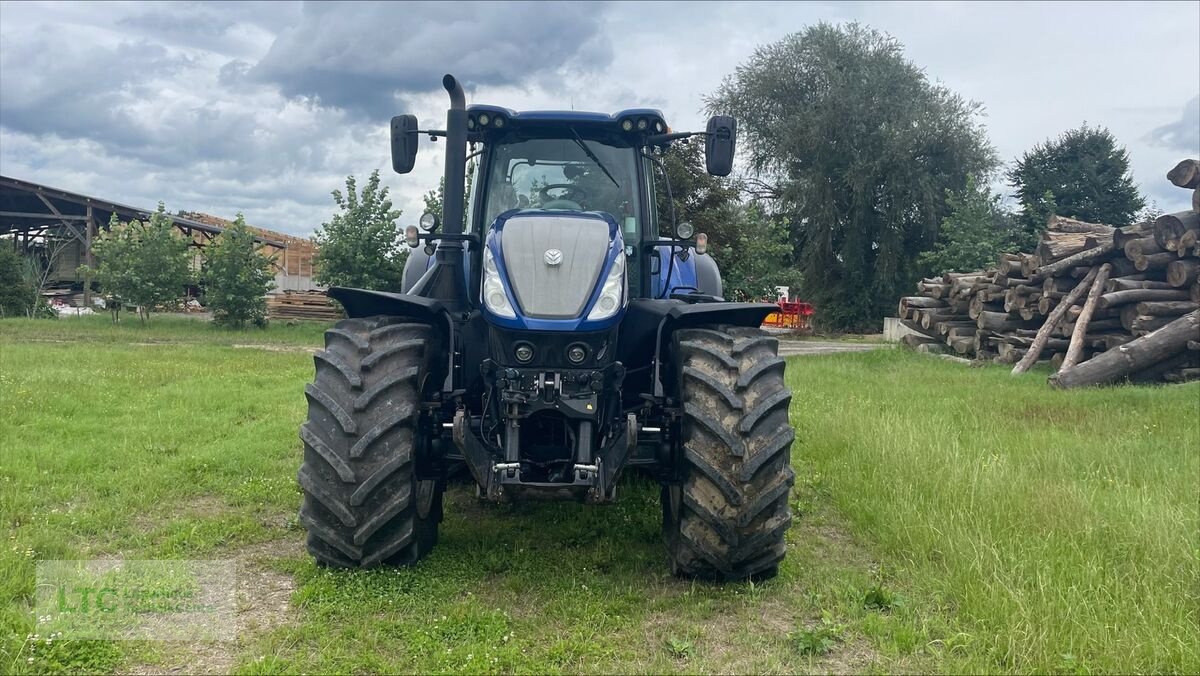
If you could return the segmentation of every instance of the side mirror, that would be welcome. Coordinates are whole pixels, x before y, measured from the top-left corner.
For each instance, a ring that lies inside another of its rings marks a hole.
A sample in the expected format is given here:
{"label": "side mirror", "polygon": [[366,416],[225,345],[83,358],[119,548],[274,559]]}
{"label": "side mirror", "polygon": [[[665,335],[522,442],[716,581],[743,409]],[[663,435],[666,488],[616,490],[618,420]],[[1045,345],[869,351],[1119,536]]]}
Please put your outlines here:
{"label": "side mirror", "polygon": [[736,119],[730,116],[718,116],[711,117],[708,123],[705,144],[706,169],[711,176],[727,176],[732,172],[735,149],[736,135]]}
{"label": "side mirror", "polygon": [[395,172],[401,174],[411,173],[415,165],[418,138],[417,129],[417,118],[413,115],[402,115],[391,118],[391,147],[392,165]]}

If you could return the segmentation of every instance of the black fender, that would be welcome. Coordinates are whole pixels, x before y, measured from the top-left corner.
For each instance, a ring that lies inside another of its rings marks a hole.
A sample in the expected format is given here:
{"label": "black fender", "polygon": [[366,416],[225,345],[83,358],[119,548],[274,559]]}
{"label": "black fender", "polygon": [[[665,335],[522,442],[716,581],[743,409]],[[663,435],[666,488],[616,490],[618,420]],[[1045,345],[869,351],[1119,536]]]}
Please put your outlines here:
{"label": "black fender", "polygon": [[776,305],[762,303],[706,302],[689,303],[679,300],[634,299],[630,301],[620,328],[620,359],[630,369],[644,364],[648,343],[653,340],[652,385],[655,397],[664,397],[661,368],[664,356],[674,332],[681,329],[714,324],[723,324],[758,328],[767,315],[779,310]]}
{"label": "black fender", "polygon": [[[437,300],[415,295],[345,287],[330,287],[325,294],[342,304],[349,318],[362,318],[382,315],[389,316],[409,317],[443,329],[447,340],[446,345],[456,346],[454,321],[449,311]],[[453,369],[455,350],[451,348],[448,352],[448,364],[444,389],[448,391],[453,389]]]}

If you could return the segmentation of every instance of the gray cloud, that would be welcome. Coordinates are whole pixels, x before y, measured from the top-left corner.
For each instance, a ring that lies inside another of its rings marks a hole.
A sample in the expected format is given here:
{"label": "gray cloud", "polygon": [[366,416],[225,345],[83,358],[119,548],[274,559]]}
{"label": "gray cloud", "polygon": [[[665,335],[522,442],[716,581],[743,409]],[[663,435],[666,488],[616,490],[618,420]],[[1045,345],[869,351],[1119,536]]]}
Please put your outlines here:
{"label": "gray cloud", "polygon": [[[256,225],[298,234],[308,234],[334,211],[329,192],[350,175],[388,167],[386,118],[400,111],[417,114],[422,124],[440,125],[447,100],[439,88],[442,73],[453,72],[468,84],[468,100],[525,109],[615,110],[642,105],[662,107],[676,129],[703,128],[701,97],[756,48],[819,20],[861,20],[897,36],[912,59],[958,92],[987,104],[989,133],[1006,159],[1084,120],[1109,126],[1129,148],[1141,188],[1169,212],[1186,207],[1189,194],[1167,184],[1162,174],[1182,156],[1196,154],[1196,84],[1157,67],[1170,59],[1200,60],[1200,51],[1187,27],[1200,21],[1197,5],[1002,5],[946,2],[931,4],[710,3],[687,10],[678,4],[447,4],[149,3],[4,3],[0,12],[0,171],[8,175],[151,208],[161,198],[170,209],[198,210],[229,217],[240,210]],[[438,185],[442,144],[423,143],[413,174],[382,173],[406,224],[422,212],[421,193]],[[1013,50],[1012,34],[1029,44],[1054,44],[1064,53],[1082,53],[1098,40],[1114,46],[1088,60],[1061,60],[1048,69],[1040,50]],[[1171,33],[1154,40],[1138,36],[1149,29]],[[1189,101],[1183,120],[1176,120],[1179,101]],[[1061,31],[1084,20],[1088,30]]]}
{"label": "gray cloud", "polygon": [[1180,120],[1158,127],[1150,133],[1149,138],[1152,142],[1169,149],[1193,155],[1200,153],[1200,96],[1196,96],[1186,103]]}
{"label": "gray cloud", "polygon": [[518,85],[535,79],[551,77],[569,70],[603,71],[612,58],[610,43],[602,28],[603,5],[588,3],[385,3],[354,6],[351,12],[345,4],[307,3],[300,23],[282,31],[267,54],[249,73],[258,81],[278,85],[287,96],[315,96],[324,104],[362,113],[374,119],[386,119],[397,112],[397,97],[412,92],[423,92],[438,88],[442,75],[450,71],[468,84],[484,86]]}

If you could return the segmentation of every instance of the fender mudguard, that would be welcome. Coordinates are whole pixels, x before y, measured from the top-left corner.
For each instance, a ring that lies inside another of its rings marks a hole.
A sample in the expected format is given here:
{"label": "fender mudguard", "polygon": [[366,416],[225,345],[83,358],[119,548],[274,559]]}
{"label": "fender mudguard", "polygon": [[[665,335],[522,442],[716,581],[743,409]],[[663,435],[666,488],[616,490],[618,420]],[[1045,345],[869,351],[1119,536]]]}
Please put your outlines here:
{"label": "fender mudguard", "polygon": [[343,305],[349,318],[361,318],[382,315],[411,317],[436,324],[449,320],[448,312],[439,301],[423,297],[413,295],[346,287],[330,287],[326,294]]}
{"label": "fender mudguard", "polygon": [[653,341],[653,388],[655,397],[662,397],[664,391],[661,375],[661,365],[672,334],[678,330],[702,325],[723,324],[758,328],[767,315],[778,310],[776,305],[761,303],[737,303],[733,302],[689,303],[678,300],[635,299],[630,302],[620,328],[621,360],[628,365],[644,362],[645,358],[637,359],[637,353],[645,354],[648,341]]}
{"label": "fender mudguard", "polygon": [[[439,301],[420,296],[346,287],[330,287],[325,294],[342,304],[349,318],[363,318],[381,315],[390,316],[410,317],[444,329],[448,345],[455,346],[455,325],[449,312]],[[453,389],[453,367],[455,350],[451,348],[448,352],[448,364],[443,389],[448,391]]]}

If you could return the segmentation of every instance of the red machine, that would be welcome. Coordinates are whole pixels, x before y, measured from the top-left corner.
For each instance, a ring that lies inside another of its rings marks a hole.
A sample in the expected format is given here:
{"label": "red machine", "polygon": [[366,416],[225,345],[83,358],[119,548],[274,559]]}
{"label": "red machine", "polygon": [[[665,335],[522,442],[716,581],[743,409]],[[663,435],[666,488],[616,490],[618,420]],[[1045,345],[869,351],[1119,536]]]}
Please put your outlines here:
{"label": "red machine", "polygon": [[768,326],[793,329],[808,329],[810,320],[815,311],[812,304],[806,302],[779,300],[776,304],[780,307],[779,311],[768,315],[763,322],[763,326]]}

